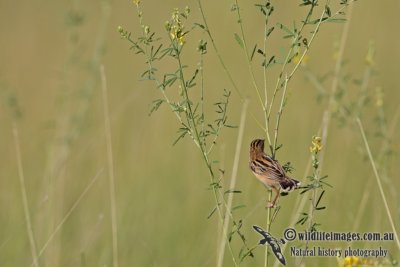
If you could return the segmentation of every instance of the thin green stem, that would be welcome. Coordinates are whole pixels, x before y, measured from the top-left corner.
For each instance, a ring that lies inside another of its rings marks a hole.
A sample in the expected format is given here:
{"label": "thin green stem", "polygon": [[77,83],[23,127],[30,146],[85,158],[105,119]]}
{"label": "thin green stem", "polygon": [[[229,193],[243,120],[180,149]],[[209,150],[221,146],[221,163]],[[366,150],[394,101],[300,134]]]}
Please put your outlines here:
{"label": "thin green stem", "polygon": [[252,80],[252,84],[257,93],[260,103],[265,113],[265,108],[264,103],[262,99],[260,91],[256,82],[254,72],[248,51],[247,43],[243,27],[243,24],[240,11],[240,8],[237,0],[235,0],[236,10],[237,15],[238,17],[238,21],[240,28],[243,45],[243,49],[246,57],[246,61],[248,69],[250,75]]}
{"label": "thin green stem", "polygon": [[[179,69],[180,77],[181,84],[185,99],[187,103],[187,113],[188,119],[191,122],[192,126],[191,130],[194,131],[194,135],[197,140],[198,147],[200,148],[203,159],[207,166],[211,181],[211,183],[215,183],[215,178],[213,170],[207,154],[206,148],[202,145],[200,137],[194,117],[194,114],[190,102],[190,100],[183,71],[183,64],[182,64],[179,51],[177,51],[176,59],[177,59]],[[213,192],[214,198],[219,215],[221,220],[223,220],[223,216],[222,211],[219,205],[219,199],[217,193],[217,188],[213,185]],[[229,251],[230,251],[234,265],[238,266],[230,243],[228,239],[228,235],[226,233],[225,237],[227,241]],[[175,45],[179,45],[176,42]]]}
{"label": "thin green stem", "polygon": [[197,0],[198,4],[202,17],[205,28],[204,30],[205,30],[210,39],[217,56],[220,63],[223,69],[229,80],[233,86],[241,101],[244,102],[245,100],[240,90],[234,81],[232,76],[225,63],[216,45],[213,37],[209,29],[209,28],[201,2],[201,0]]}
{"label": "thin green stem", "polygon": [[263,70],[264,93],[265,97],[265,102],[263,106],[263,110],[265,122],[265,130],[267,138],[268,144],[271,144],[271,140],[268,128],[268,122],[267,117],[266,108],[268,105],[268,100],[267,79],[267,73],[266,58],[267,48],[266,50],[267,42],[268,29],[269,15],[270,15],[272,11],[265,13],[264,35],[263,48],[264,61]]}
{"label": "thin green stem", "polygon": [[[205,127],[205,122],[204,103],[204,82],[203,57],[203,53],[200,53],[200,65],[199,63],[200,72],[201,84],[200,82],[201,92],[201,96],[200,100],[201,106],[201,114],[202,118],[201,123],[201,131],[204,133]],[[203,143],[205,147],[206,145],[206,136],[204,135],[203,139]]]}
{"label": "thin green stem", "polygon": [[[166,103],[167,103],[171,110],[175,115],[181,125],[184,125],[182,118],[179,113],[174,107],[168,96],[166,94],[164,86],[163,88],[163,83],[158,80],[154,75],[151,75],[153,68],[154,70],[153,63],[153,59],[150,54],[149,51],[149,45],[146,44],[145,47],[144,54],[146,58],[146,62],[148,66],[148,70],[152,80],[156,83],[156,87],[158,88],[162,95]],[[143,23],[143,18],[141,15],[141,10],[140,5],[137,5],[137,10],[139,18],[139,23],[143,30],[142,31],[142,38],[146,38],[146,34],[144,30],[145,29],[145,25]],[[124,38],[126,39],[136,47],[140,46],[128,36]],[[189,132],[189,135],[194,141],[195,139],[191,132]],[[195,141],[196,145],[199,145],[196,143]]]}
{"label": "thin green stem", "polygon": [[[313,42],[316,35],[319,30],[320,26],[323,22],[322,20],[323,16],[327,13],[326,12],[325,10],[321,16],[316,28],[313,33],[309,41],[308,40],[308,45],[307,45],[298,62],[293,69],[288,78],[290,80],[299,67],[303,61],[310,48],[310,47]],[[342,13],[343,10],[349,6],[352,2],[356,1],[357,0],[353,0],[348,3],[336,11],[330,18],[333,18],[337,16]],[[326,5],[328,5],[330,1],[327,1]],[[349,15],[348,17],[350,18],[351,16]],[[346,35],[347,37],[347,32]]]}
{"label": "thin green stem", "polygon": [[362,108],[365,104],[367,97],[367,92],[370,79],[372,72],[373,69],[371,65],[367,65],[367,66],[365,69],[364,73],[360,90],[361,95],[359,98],[357,105],[357,112],[356,116],[358,117],[361,115],[362,109]]}
{"label": "thin green stem", "polygon": [[[270,233],[272,220],[271,216],[272,216],[271,210],[272,208],[270,207],[268,208],[267,209],[267,220],[266,231]],[[264,262],[264,266],[266,267],[268,266],[269,258],[268,250],[268,246],[266,246],[265,249]],[[272,199],[272,191],[273,190],[269,189],[268,198],[268,203],[270,203]]]}
{"label": "thin green stem", "polygon": [[[218,124],[217,127],[215,135],[207,152],[207,154],[210,154],[215,145],[217,140],[219,136],[220,131],[224,125],[224,123],[222,122]],[[225,108],[221,116],[222,118],[226,118],[227,109]],[[225,103],[223,104],[227,105],[228,103],[228,98]],[[243,103],[247,105],[248,100],[247,102],[247,100]]]}
{"label": "thin green stem", "polygon": [[[287,54],[283,64],[279,75],[278,76],[271,102],[268,109],[267,117],[268,121],[270,118],[273,105],[276,96],[278,91],[279,91],[280,87],[279,85],[286,67],[288,63],[294,49],[295,45],[305,26],[308,22],[312,14],[315,7],[315,4],[311,4],[309,11],[299,30],[295,36],[293,38],[289,52]],[[317,30],[322,20],[323,15],[325,14],[325,9],[322,15],[319,22],[316,28]],[[315,35],[317,31],[314,31],[314,35]],[[290,74],[289,77],[291,77]]]}
{"label": "thin green stem", "polygon": [[[237,175],[239,163],[239,158],[242,145],[243,137],[245,126],[246,116],[248,101],[245,101],[243,105],[241,115],[239,127],[239,131],[237,140],[236,144],[234,161],[233,166],[232,175],[229,188],[230,190],[234,189],[236,185]],[[226,236],[227,234],[229,223],[231,216],[233,220],[231,212],[230,213],[232,206],[234,193],[230,193],[228,197],[228,201],[226,207],[223,225],[223,236]],[[222,267],[223,259],[225,248],[225,246],[227,239],[223,238],[221,240],[217,267]]]}
{"label": "thin green stem", "polygon": [[[330,97],[330,105],[332,105],[335,100],[334,97],[334,93],[338,85],[338,80],[334,81],[339,78],[338,77],[342,63],[343,56],[349,30],[350,22],[352,11],[353,5],[350,5],[355,0],[353,0],[335,12],[331,17],[334,17],[341,13],[346,7],[350,6],[347,18],[348,21],[345,26],[342,33],[338,58],[336,63],[334,80],[333,82]],[[314,40],[319,28],[322,23],[322,19],[325,14],[325,10],[321,16],[316,28],[308,44],[299,61],[293,69],[289,76],[289,80],[293,76],[304,59],[305,56]],[[327,107],[329,108],[324,112],[323,117],[321,124],[322,140],[323,146],[325,146],[327,138],[329,119],[331,115],[331,107]],[[321,150],[320,163],[319,165],[321,171],[322,165],[325,153],[325,150]],[[292,219],[292,224],[299,219],[300,213],[297,213],[297,216]],[[302,208],[305,204],[305,198],[303,198],[299,210],[302,210]],[[274,267],[279,265],[278,261],[275,261]],[[323,89],[320,84],[318,88]],[[287,247],[283,246],[282,251]],[[325,92],[325,90],[321,90],[321,92]],[[313,216],[309,219],[312,220]],[[303,261],[303,258],[300,260]]]}
{"label": "thin green stem", "polygon": [[[187,121],[187,126],[183,121],[179,111],[174,110],[173,105],[169,100],[165,93],[163,86],[152,74],[153,67],[152,64],[153,59],[149,53],[149,45],[145,43],[146,48],[143,52],[147,58],[147,62],[149,70],[150,79],[155,81],[157,86],[162,93],[165,100],[169,105],[179,121],[179,122],[189,130],[189,134],[196,145],[200,149],[202,157],[207,167],[207,168],[211,182],[211,184],[215,184],[216,179],[209,160],[205,140],[203,143],[199,132],[194,113],[188,92],[188,90],[184,76],[183,67],[180,55],[182,50],[182,44],[175,40],[169,35],[170,42],[175,53],[173,57],[177,60],[178,64],[179,80],[180,80],[183,97],[186,102],[184,109],[184,113]],[[216,208],[220,218],[223,222],[223,216],[220,204],[219,188],[212,186],[214,199],[216,204]],[[204,83],[202,77],[202,98],[201,102],[202,114],[204,110]],[[234,265],[238,266],[230,243],[228,242],[228,247],[231,254]],[[129,36],[124,38],[126,38],[138,48],[138,44],[131,40]],[[143,26],[141,16],[139,15],[141,26],[145,29],[144,24]],[[143,37],[146,37],[146,32],[143,30]],[[138,12],[141,13],[138,5]],[[228,235],[224,236],[228,240]],[[231,212],[229,216],[232,216]],[[204,125],[202,126],[204,130]],[[222,199],[224,202],[223,196]]]}
{"label": "thin green stem", "polygon": [[106,78],[105,74],[104,65],[100,65],[100,70],[102,86],[103,106],[105,134],[106,138],[107,156],[108,167],[109,185],[110,208],[111,214],[111,226],[113,255],[113,267],[118,267],[118,236],[117,219],[115,183],[114,166],[111,129],[109,113],[108,94]]}
{"label": "thin green stem", "polygon": [[286,94],[287,89],[288,77],[286,76],[284,85],[284,89],[278,113],[277,115],[276,124],[274,138],[273,148],[273,152],[272,157],[275,158],[275,154],[278,148],[277,146],[279,129],[281,118],[283,112]]}
{"label": "thin green stem", "polygon": [[[240,100],[243,104],[245,102],[246,98],[243,97],[242,93],[233,79],[233,78],[224,61],[212,35],[208,25],[204,10],[200,0],[197,0],[200,11],[203,21],[205,29],[204,29],[209,37],[214,50],[216,54],[222,68],[229,80],[238,96]],[[249,111],[250,114],[252,118],[260,128],[264,131],[265,131],[265,129],[254,114],[253,112]]]}
{"label": "thin green stem", "polygon": [[[335,94],[339,85],[340,74],[342,66],[343,58],[348,36],[352,14],[353,6],[349,4],[355,1],[352,1],[347,5],[341,8],[341,11],[345,7],[349,6],[347,17],[347,22],[344,27],[341,35],[340,44],[338,55],[334,71],[334,76],[332,82],[330,93],[328,106],[325,112],[324,117],[322,123],[322,145],[325,146],[328,138],[330,121],[332,115],[332,111],[334,107],[336,102],[335,98]],[[321,153],[320,168],[322,169],[324,161],[325,150],[322,150]],[[338,14],[339,10],[335,13]]]}
{"label": "thin green stem", "polygon": [[364,130],[361,120],[360,120],[357,116],[356,121],[360,129],[361,135],[368,154],[369,159],[371,163],[373,170],[377,183],[385,208],[392,230],[395,236],[396,244],[399,250],[400,250],[400,242],[398,234],[389,208],[385,193],[384,193],[380,177],[376,167],[375,162],[370,149]]}
{"label": "thin green stem", "polygon": [[30,215],[27,195],[25,182],[25,178],[23,169],[21,152],[20,145],[18,128],[16,123],[14,121],[13,126],[13,132],[16,155],[20,184],[22,200],[24,210],[24,214],[30,248],[33,261],[32,266],[39,267],[38,256],[37,250],[33,232],[32,221]]}
{"label": "thin green stem", "polygon": [[[82,192],[81,194],[76,200],[57,226],[56,226],[54,230],[50,235],[40,250],[37,257],[39,258],[45,251],[55,236],[75,210],[78,206],[82,200],[89,191],[100,176],[103,171],[103,169],[102,169],[97,172],[97,173],[92,179]],[[31,267],[35,266],[32,262]]]}

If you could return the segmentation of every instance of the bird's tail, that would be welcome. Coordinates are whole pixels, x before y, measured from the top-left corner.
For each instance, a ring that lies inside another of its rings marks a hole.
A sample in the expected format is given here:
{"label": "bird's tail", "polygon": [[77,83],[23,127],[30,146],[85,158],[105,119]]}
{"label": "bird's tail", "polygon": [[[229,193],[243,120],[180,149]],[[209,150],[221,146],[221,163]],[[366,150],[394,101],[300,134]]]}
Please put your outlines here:
{"label": "bird's tail", "polygon": [[290,192],[299,187],[300,186],[300,182],[296,180],[289,177],[285,177],[285,179],[280,182],[280,186],[281,186],[283,192]]}

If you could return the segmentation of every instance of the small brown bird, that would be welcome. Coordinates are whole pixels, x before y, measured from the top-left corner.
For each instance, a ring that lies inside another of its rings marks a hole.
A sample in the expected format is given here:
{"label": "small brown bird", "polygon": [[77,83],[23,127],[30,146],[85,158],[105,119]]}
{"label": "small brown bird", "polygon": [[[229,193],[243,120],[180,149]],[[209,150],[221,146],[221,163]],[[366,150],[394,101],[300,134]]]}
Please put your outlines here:
{"label": "small brown bird", "polygon": [[273,159],[264,152],[264,140],[256,139],[251,142],[250,149],[250,160],[249,164],[250,168],[255,176],[260,181],[267,187],[272,189],[276,194],[276,195],[272,202],[268,202],[267,208],[273,208],[280,195],[281,191],[286,192],[292,191],[300,186],[300,182],[287,176],[284,170],[277,160]]}

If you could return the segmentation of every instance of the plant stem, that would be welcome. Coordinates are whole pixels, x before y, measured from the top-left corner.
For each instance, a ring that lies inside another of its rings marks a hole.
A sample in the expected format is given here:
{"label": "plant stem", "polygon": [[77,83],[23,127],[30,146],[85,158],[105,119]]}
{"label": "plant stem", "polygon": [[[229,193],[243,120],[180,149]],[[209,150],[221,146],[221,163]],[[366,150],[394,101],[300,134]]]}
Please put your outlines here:
{"label": "plant stem", "polygon": [[[202,120],[201,127],[201,131],[204,132],[205,126],[205,122],[204,103],[204,80],[203,61],[203,55],[201,52],[200,57],[200,67],[199,65],[200,71],[201,83],[200,88],[201,86],[201,96],[200,100],[201,106],[201,113],[203,117]],[[203,145],[206,146],[206,138],[204,135],[203,140]]]}
{"label": "plant stem", "polygon": [[261,94],[256,82],[249,54],[248,53],[247,41],[246,40],[240,11],[240,8],[237,0],[235,0],[236,10],[238,18],[238,22],[240,26],[241,36],[242,36],[243,48],[246,57],[246,61],[248,68],[249,73],[251,77],[253,86],[256,91],[261,105],[265,114],[265,108],[264,103],[262,100]]}
{"label": "plant stem", "polygon": [[360,129],[361,135],[369,157],[373,170],[378,186],[385,208],[392,230],[395,236],[396,244],[399,250],[400,250],[400,241],[394,223],[386,198],[382,185],[380,176],[379,175],[369,146],[364,130],[361,120],[360,120],[357,116],[356,121]]}
{"label": "plant stem", "polygon": [[[73,204],[66,214],[64,216],[60,222],[55,228],[53,232],[50,235],[40,250],[37,257],[39,258],[44,252],[53,239],[57,233],[65,223],[80,203],[84,197],[89,191],[100,176],[103,171],[103,169],[102,169],[97,172],[97,173],[92,179],[82,192],[81,194]],[[31,267],[35,266],[32,262]]]}
{"label": "plant stem", "polygon": [[267,51],[266,51],[268,27],[269,17],[272,11],[265,14],[264,36],[263,47],[264,62],[263,71],[264,91],[265,98],[265,102],[263,106],[264,115],[265,123],[265,130],[268,142],[268,144],[271,144],[271,140],[268,128],[267,112],[266,108],[268,105],[268,95],[267,84],[266,65],[266,55]]}
{"label": "plant stem", "polygon": [[[332,112],[335,102],[335,94],[337,89],[339,85],[339,77],[341,69],[348,35],[350,26],[351,19],[353,7],[349,2],[349,10],[347,16],[347,22],[344,27],[341,36],[340,42],[340,46],[336,63],[332,83],[329,100],[328,107],[325,112],[322,124],[322,145],[325,146],[328,138],[330,120]],[[322,149],[320,159],[320,168],[322,169],[323,164],[324,160],[325,150]]]}
{"label": "plant stem", "polygon": [[24,211],[25,219],[27,230],[33,263],[34,267],[39,267],[37,250],[34,237],[32,222],[30,215],[27,195],[25,181],[24,173],[23,169],[21,153],[19,138],[19,134],[17,125],[14,121],[13,126],[13,130],[14,142],[16,153],[18,172],[20,183],[21,193]]}
{"label": "plant stem", "polygon": [[272,158],[275,158],[275,154],[277,150],[278,133],[279,131],[280,122],[283,111],[286,94],[287,88],[288,78],[286,75],[284,86],[284,90],[282,96],[279,110],[277,115],[275,131],[273,147],[273,151]]}
{"label": "plant stem", "polygon": [[[311,4],[309,11],[304,21],[303,22],[301,27],[297,34],[293,38],[290,49],[286,56],[276,83],[271,102],[268,110],[267,117],[269,121],[272,109],[272,108],[276,95],[280,88],[279,84],[282,78],[284,71],[286,67],[289,62],[289,59],[294,49],[295,45],[298,40],[298,38],[301,34],[304,28],[312,14],[315,7],[315,4]],[[324,11],[318,24],[316,28],[317,30],[322,20],[322,16],[326,13]],[[315,35],[317,31],[314,31]]]}
{"label": "plant stem", "polygon": [[[266,231],[269,233],[271,229],[271,214],[272,216],[271,209],[273,208],[267,208],[267,222]],[[264,265],[266,267],[268,266],[269,257],[268,250],[268,246],[265,246],[265,250]],[[268,198],[268,203],[270,203],[272,199],[272,191],[273,190],[269,189]]]}
{"label": "plant stem", "polygon": [[[205,30],[211,41],[214,50],[216,54],[222,68],[228,78],[239,98],[242,103],[246,100],[243,96],[240,90],[235,82],[222,57],[217,46],[209,28],[201,1],[202,0],[197,0],[198,4],[202,17],[205,28],[204,30]],[[249,111],[250,114],[252,118],[256,123],[259,127],[265,131],[265,129],[261,123],[259,121],[252,111]]]}
{"label": "plant stem", "polygon": [[108,94],[107,87],[104,65],[100,65],[100,70],[102,86],[103,98],[104,123],[107,148],[108,173],[109,179],[110,208],[111,212],[111,225],[112,237],[113,259],[113,267],[118,267],[118,238],[117,221],[116,198],[115,187],[114,164],[112,146],[112,139],[110,122],[109,113]]}
{"label": "plant stem", "polygon": [[[240,152],[242,144],[244,131],[245,127],[246,116],[248,101],[245,101],[243,105],[241,115],[239,127],[239,131],[236,145],[235,154],[232,173],[229,189],[234,189],[236,184],[239,161]],[[224,219],[222,232],[223,236],[227,236],[228,227],[231,216],[230,212],[232,207],[234,193],[230,193],[228,197],[228,201],[226,207]],[[219,251],[218,262],[217,267],[222,267],[226,241],[228,241],[225,238],[221,238],[221,241]]]}
{"label": "plant stem", "polygon": [[[158,88],[162,95],[166,103],[167,103],[171,110],[175,115],[177,119],[181,125],[185,125],[178,111],[175,110],[168,96],[166,95],[165,88],[163,88],[162,84],[155,76],[151,76],[151,79],[156,83],[156,87]],[[149,53],[148,45],[145,45],[145,47],[144,54],[146,58],[146,62],[148,66],[148,69],[150,76],[153,69],[153,60],[151,56]],[[140,16],[141,10],[140,5],[137,5],[137,11],[139,16],[139,23],[142,28],[143,28],[142,33],[142,38],[146,38],[146,34],[144,31],[145,26],[143,23],[143,19],[141,15]],[[128,36],[128,37],[125,38],[136,47],[140,46]],[[191,132],[189,132],[189,135],[194,141],[195,139]],[[196,145],[198,146],[198,145],[195,140]]]}
{"label": "plant stem", "polygon": [[[196,122],[194,118],[194,114],[190,104],[190,100],[187,89],[183,71],[183,67],[180,56],[180,54],[177,50],[177,54],[176,58],[178,62],[181,84],[184,94],[185,99],[187,103],[187,111],[188,121],[190,120],[192,126],[191,131],[194,131],[194,135],[201,152],[204,161],[207,166],[211,181],[211,183],[215,183],[215,176],[210,162],[207,153],[206,149],[202,143],[197,128]],[[221,220],[223,220],[223,216],[222,211],[219,205],[219,200],[217,192],[217,188],[213,185],[213,192],[214,198],[219,215]],[[228,242],[228,247],[231,254],[234,265],[238,266],[231,246],[226,233],[225,237]]]}

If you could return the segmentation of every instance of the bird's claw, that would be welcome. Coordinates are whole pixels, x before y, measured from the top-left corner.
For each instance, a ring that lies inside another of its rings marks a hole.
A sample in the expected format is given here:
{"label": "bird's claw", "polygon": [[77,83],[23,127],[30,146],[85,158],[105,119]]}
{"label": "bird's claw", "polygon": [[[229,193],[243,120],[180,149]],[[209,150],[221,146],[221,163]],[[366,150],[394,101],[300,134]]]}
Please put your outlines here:
{"label": "bird's claw", "polygon": [[270,208],[274,208],[275,204],[274,206],[274,203],[268,201],[266,207],[267,208],[272,209]]}

